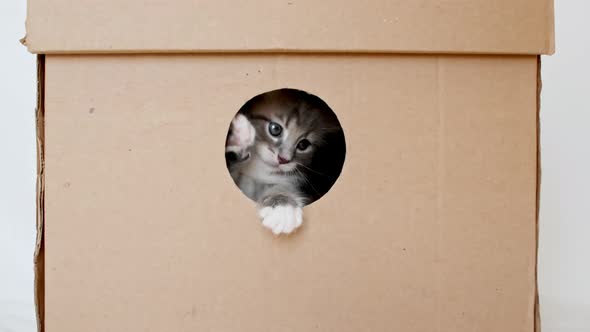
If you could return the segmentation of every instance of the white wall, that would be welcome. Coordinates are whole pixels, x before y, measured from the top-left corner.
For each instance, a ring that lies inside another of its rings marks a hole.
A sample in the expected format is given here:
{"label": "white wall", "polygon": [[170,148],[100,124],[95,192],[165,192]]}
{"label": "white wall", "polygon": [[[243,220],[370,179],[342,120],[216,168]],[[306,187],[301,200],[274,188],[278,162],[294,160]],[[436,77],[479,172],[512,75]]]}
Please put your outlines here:
{"label": "white wall", "polygon": [[[539,278],[544,332],[590,332],[590,216],[585,212],[590,203],[590,63],[586,58],[590,52],[590,20],[586,18],[590,10],[590,0],[556,0],[557,55],[543,58],[542,133],[542,159],[541,236]],[[35,129],[34,124],[35,88],[35,59],[17,42],[24,34],[25,0],[1,0],[0,6],[0,332],[31,332],[35,330],[33,302],[33,277],[32,260],[35,231]]]}
{"label": "white wall", "polygon": [[539,281],[544,332],[558,331],[562,332],[590,332],[590,213],[590,127],[590,21],[587,16],[590,11],[590,0],[555,0],[556,18],[556,55],[542,58],[542,73],[543,83],[541,117],[541,153],[542,163],[540,224]]}
{"label": "white wall", "polygon": [[36,156],[34,114],[36,94],[36,83],[35,58],[26,52],[18,40],[24,36],[25,0],[0,0],[0,332],[28,332],[35,331],[33,296],[33,270],[32,261],[35,238],[35,198]]}

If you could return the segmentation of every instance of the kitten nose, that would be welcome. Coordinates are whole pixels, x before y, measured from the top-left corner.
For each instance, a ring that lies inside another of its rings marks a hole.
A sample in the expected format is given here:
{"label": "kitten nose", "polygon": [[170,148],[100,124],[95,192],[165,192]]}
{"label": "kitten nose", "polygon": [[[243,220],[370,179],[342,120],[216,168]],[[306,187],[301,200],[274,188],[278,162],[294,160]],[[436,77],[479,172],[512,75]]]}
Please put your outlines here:
{"label": "kitten nose", "polygon": [[291,161],[285,158],[280,155],[278,157],[279,164],[285,164],[290,162]]}

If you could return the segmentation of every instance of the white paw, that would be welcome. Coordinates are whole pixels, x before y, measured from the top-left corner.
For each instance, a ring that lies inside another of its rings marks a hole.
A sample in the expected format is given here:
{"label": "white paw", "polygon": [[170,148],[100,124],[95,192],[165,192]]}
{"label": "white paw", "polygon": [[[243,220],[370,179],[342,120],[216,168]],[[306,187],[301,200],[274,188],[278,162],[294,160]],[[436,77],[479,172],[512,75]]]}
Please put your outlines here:
{"label": "white paw", "polygon": [[247,117],[239,113],[232,121],[231,126],[231,135],[229,136],[226,149],[230,151],[234,151],[241,149],[246,149],[254,144],[255,136],[255,129],[247,118]]}
{"label": "white paw", "polygon": [[260,210],[259,214],[262,219],[263,226],[271,230],[276,235],[283,233],[288,234],[292,232],[300,226],[301,226],[303,220],[302,215],[302,208],[288,205],[280,205],[275,207],[265,207]]}

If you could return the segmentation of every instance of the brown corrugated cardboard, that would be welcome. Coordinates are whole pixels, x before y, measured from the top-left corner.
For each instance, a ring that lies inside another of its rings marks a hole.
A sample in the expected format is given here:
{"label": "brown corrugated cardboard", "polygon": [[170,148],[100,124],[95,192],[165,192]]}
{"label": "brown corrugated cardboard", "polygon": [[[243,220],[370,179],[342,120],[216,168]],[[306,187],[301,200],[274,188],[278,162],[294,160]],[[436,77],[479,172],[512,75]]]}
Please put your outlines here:
{"label": "brown corrugated cardboard", "polygon": [[45,180],[44,171],[45,170],[44,163],[44,129],[45,125],[44,118],[44,106],[45,58],[41,54],[37,59],[37,65],[38,69],[37,74],[38,78],[37,87],[36,123],[37,151],[37,178],[36,191],[37,195],[36,228],[37,234],[34,255],[34,265],[35,281],[34,294],[36,317],[39,331],[43,331],[44,315],[44,297],[45,293],[44,288],[44,272],[45,268],[44,263],[44,243],[43,239],[44,233],[44,195],[45,189],[44,178]]}
{"label": "brown corrugated cardboard", "polygon": [[[37,307],[41,331],[430,331],[539,331],[536,278],[538,167],[538,54],[553,52],[552,1],[378,1],[370,5],[332,1],[317,3],[308,1],[232,3],[206,1],[144,2],[29,0],[27,47],[40,55],[38,123],[39,174],[38,189]],[[228,173],[223,152],[228,125],[237,110],[254,95],[283,87],[300,88],[323,98],[338,116],[346,137],[346,162],[337,183],[322,199],[304,208],[304,227],[291,236],[275,237],[261,226],[253,203],[238,190]]]}
{"label": "brown corrugated cardboard", "polygon": [[[45,200],[46,276],[45,320],[47,331],[112,330],[321,331],[433,331],[533,331],[535,290],[536,122],[537,57],[407,56],[194,56],[48,56],[46,65]],[[239,192],[226,171],[221,151],[227,125],[240,104],[259,92],[287,86],[307,88],[325,99],[339,116],[349,143],[345,169],[333,189],[321,200],[306,208],[306,226],[291,238],[275,238],[259,226],[252,203]]]}
{"label": "brown corrugated cardboard", "polygon": [[77,0],[29,0],[26,43],[31,51],[37,53],[119,53],[220,51],[245,52],[266,51],[331,52],[461,53],[546,54],[553,52],[553,0],[421,0],[417,1],[399,0],[346,1],[338,0],[258,0],[254,1],[202,0],[151,1],[135,0]]}

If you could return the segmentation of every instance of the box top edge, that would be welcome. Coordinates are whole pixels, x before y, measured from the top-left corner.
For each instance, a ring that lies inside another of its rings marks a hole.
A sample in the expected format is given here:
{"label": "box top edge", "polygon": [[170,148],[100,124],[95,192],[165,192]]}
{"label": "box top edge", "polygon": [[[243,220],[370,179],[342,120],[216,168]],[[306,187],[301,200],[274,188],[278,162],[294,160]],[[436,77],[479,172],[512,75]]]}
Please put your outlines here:
{"label": "box top edge", "polygon": [[[28,0],[26,44],[30,52],[46,54],[121,53],[223,53],[228,52],[347,53],[414,53],[485,54],[550,54],[554,53],[553,0],[498,0],[493,2],[482,0],[457,0],[441,2],[436,0],[409,2],[401,0],[375,0],[370,7],[354,1],[327,0],[320,3],[310,0],[283,2],[264,0],[249,2],[178,0],[173,7],[162,1],[129,0],[125,2],[82,0],[73,3],[67,0]],[[266,9],[262,17],[260,8]]]}

